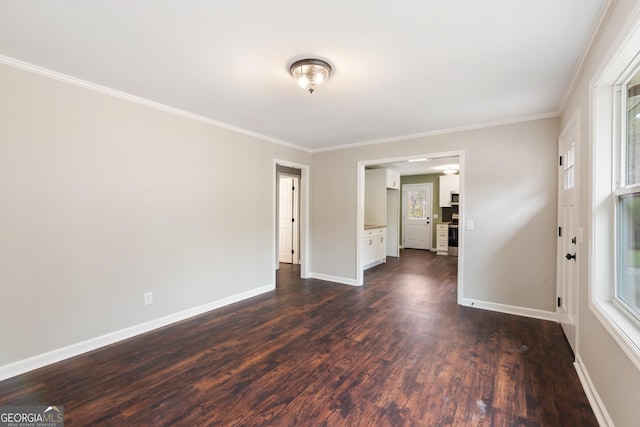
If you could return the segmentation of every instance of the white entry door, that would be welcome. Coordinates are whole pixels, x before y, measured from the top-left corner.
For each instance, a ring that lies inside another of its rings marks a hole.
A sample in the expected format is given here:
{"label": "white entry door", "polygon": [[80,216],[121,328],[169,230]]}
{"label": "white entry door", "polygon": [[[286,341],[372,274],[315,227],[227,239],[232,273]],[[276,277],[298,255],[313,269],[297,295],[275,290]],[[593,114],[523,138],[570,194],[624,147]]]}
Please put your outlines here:
{"label": "white entry door", "polygon": [[299,264],[299,228],[298,224],[299,186],[299,177],[280,176],[279,183],[279,262]]}
{"label": "white entry door", "polygon": [[403,246],[407,248],[431,250],[432,238],[431,232],[432,228],[432,184],[407,184],[403,186]]}
{"label": "white entry door", "polygon": [[578,263],[580,256],[578,252],[578,216],[579,164],[580,132],[579,113],[576,113],[559,138],[559,143],[558,206],[558,239],[557,296],[556,309],[559,321],[570,345],[575,355],[577,334],[578,274]]}

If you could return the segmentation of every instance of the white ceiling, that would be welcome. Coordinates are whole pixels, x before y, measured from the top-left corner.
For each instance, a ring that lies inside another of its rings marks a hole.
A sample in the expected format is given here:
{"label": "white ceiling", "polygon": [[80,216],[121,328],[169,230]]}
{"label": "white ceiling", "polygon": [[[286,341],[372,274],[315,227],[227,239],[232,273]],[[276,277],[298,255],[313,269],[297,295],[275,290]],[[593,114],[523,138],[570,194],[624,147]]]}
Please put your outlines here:
{"label": "white ceiling", "polygon": [[[289,0],[245,0],[223,1],[181,0],[92,1],[80,0],[0,0],[0,55],[143,98],[313,151],[335,146],[413,135],[453,128],[557,113],[574,71],[606,0],[469,0],[447,1],[423,0],[328,0],[312,3]],[[330,62],[335,70],[330,80],[312,95],[297,87],[287,71],[292,61],[306,57],[320,57]]]}

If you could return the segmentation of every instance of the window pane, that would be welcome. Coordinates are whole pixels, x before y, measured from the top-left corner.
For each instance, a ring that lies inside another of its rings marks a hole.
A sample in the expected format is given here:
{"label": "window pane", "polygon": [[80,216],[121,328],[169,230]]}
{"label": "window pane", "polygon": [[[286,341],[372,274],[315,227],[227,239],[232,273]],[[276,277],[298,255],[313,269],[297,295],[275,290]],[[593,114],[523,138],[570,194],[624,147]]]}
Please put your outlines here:
{"label": "window pane", "polygon": [[618,203],[619,211],[618,216],[619,226],[618,230],[619,252],[619,276],[617,286],[617,297],[633,312],[640,317],[640,193],[633,193],[619,196]]}
{"label": "window pane", "polygon": [[426,191],[418,191],[410,190],[407,192],[408,200],[408,219],[426,219],[426,214],[427,210],[426,203]]}
{"label": "window pane", "polygon": [[566,190],[571,189],[575,187],[575,148],[572,144],[572,146],[564,155],[565,160],[563,169],[564,177],[564,189]]}
{"label": "window pane", "polygon": [[630,185],[640,183],[640,90],[640,72],[633,77],[628,85],[627,100],[627,133],[626,156],[626,185]]}

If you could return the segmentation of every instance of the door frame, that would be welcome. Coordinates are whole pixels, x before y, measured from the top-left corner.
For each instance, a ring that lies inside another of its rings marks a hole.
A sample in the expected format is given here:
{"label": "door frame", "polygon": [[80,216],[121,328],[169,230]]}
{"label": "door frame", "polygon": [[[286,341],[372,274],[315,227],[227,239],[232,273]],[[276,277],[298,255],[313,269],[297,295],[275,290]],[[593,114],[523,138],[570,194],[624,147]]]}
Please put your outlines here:
{"label": "door frame", "polygon": [[278,234],[277,197],[277,189],[279,182],[277,168],[278,165],[298,169],[301,171],[299,185],[300,189],[299,196],[299,205],[300,209],[299,216],[299,238],[300,242],[299,247],[300,278],[309,278],[311,269],[310,262],[310,245],[309,238],[310,234],[309,230],[310,224],[309,218],[310,204],[310,166],[308,165],[281,159],[274,159],[272,167],[272,206],[271,210],[272,214],[272,255],[273,265],[272,282],[275,287],[276,281],[276,272],[279,267],[279,259],[277,239]]}
{"label": "door frame", "polygon": [[[464,222],[466,205],[465,201],[466,195],[464,179],[465,175],[465,150],[457,150],[446,152],[423,152],[419,154],[390,158],[358,161],[356,167],[357,176],[356,183],[357,187],[356,208],[356,238],[354,242],[356,250],[356,286],[362,286],[364,282],[363,257],[363,252],[360,243],[364,237],[364,206],[365,184],[365,167],[375,165],[424,158],[436,158],[458,156],[460,163],[460,208],[459,212],[460,218],[460,222]],[[464,249],[465,231],[463,226],[459,230],[458,272],[457,270],[457,299],[458,304],[462,304],[463,299],[464,279]]]}
{"label": "door frame", "polygon": [[[556,300],[556,317],[566,335],[565,325],[569,325],[573,330],[572,337],[566,336],[575,355],[577,353],[579,332],[578,310],[579,294],[579,276],[581,256],[580,246],[583,242],[583,230],[579,224],[580,180],[581,133],[580,124],[580,110],[577,109],[562,131],[558,139],[558,156],[562,156],[562,141],[569,138],[576,140],[575,163],[576,170],[574,190],[575,194],[576,214],[574,227],[577,241],[575,246],[576,260],[568,261],[564,259],[563,241],[567,236],[568,230],[563,230],[563,236],[557,236],[556,271],[556,298],[565,298],[561,305],[566,305],[566,315]],[[562,166],[559,165],[558,173],[557,218],[558,228],[563,225],[563,181]],[[573,283],[568,284],[569,289],[565,289],[563,281],[563,266],[565,262],[575,262]]]}
{"label": "door frame", "polygon": [[430,230],[429,234],[429,238],[427,242],[428,246],[425,250],[432,251],[433,249],[433,223],[434,225],[433,216],[433,183],[415,183],[413,184],[407,184],[401,185],[402,199],[402,204],[401,208],[402,216],[401,220],[402,226],[402,246],[404,249],[406,238],[405,239],[406,227],[406,200],[405,189],[409,190],[412,188],[425,186],[424,187],[430,188],[430,204],[428,208],[429,218],[429,223],[427,224]]}

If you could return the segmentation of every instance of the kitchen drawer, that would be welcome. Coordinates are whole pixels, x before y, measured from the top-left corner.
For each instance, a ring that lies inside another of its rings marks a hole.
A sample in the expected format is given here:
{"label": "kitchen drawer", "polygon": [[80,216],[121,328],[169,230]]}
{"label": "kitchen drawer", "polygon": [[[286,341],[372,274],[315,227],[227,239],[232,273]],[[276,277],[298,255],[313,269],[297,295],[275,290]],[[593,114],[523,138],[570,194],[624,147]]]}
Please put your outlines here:
{"label": "kitchen drawer", "polygon": [[373,237],[383,235],[386,233],[386,227],[380,227],[382,228],[377,228],[373,229],[365,230],[364,235],[364,237]]}
{"label": "kitchen drawer", "polygon": [[436,246],[436,250],[448,250],[448,242],[446,241],[437,241]]}

